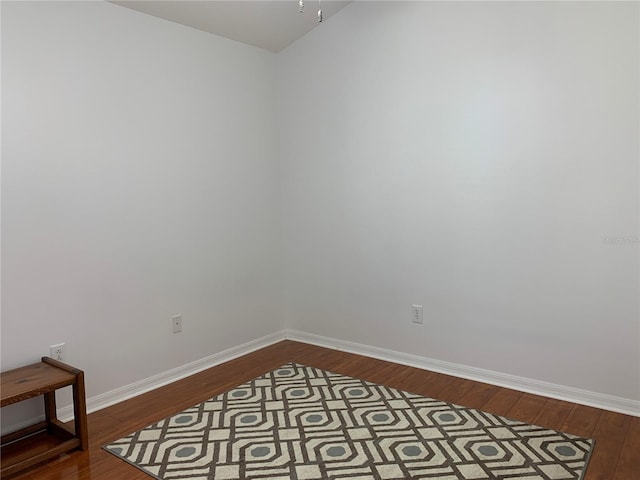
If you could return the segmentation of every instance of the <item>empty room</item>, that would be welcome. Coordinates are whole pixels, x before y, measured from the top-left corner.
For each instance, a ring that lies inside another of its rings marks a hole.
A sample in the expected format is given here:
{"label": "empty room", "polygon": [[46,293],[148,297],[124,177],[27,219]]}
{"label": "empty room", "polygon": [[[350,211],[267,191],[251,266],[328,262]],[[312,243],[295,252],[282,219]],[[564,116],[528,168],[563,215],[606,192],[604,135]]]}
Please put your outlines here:
{"label": "empty room", "polygon": [[640,478],[640,11],[639,1],[1,1],[1,477],[16,480],[258,480],[548,479],[631,480]]}

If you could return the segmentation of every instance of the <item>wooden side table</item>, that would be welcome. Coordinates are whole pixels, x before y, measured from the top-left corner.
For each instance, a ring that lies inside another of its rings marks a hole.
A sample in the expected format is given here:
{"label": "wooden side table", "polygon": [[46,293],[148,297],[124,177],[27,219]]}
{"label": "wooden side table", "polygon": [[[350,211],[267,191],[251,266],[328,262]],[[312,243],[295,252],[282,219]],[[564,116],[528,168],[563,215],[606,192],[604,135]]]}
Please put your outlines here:
{"label": "wooden side table", "polygon": [[[1,407],[17,403],[38,396],[44,396],[45,420],[36,424],[8,434],[1,436],[0,477],[5,477],[74,449],[88,450],[88,441],[84,373],[80,370],[48,357],[42,357],[42,362],[1,373]],[[72,429],[57,419],[55,390],[72,385],[73,393],[74,417],[75,428]]]}

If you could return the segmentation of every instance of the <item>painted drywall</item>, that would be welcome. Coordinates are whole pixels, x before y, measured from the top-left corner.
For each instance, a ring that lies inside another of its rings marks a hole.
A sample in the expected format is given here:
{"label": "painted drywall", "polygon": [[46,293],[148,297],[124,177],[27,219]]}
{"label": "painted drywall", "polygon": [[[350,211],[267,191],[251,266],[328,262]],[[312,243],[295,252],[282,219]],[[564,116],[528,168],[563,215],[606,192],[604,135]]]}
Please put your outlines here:
{"label": "painted drywall", "polygon": [[[68,361],[86,370],[89,398],[115,399],[122,387],[138,385],[287,328],[358,344],[626,398],[640,399],[638,303],[638,5],[593,3],[356,2],[278,56],[101,2],[2,2],[2,370],[37,360],[54,343],[66,341]],[[4,427],[39,413],[38,404],[2,410]],[[425,325],[409,324],[411,303],[425,305]],[[172,336],[168,322],[176,312],[184,315],[184,333]]]}
{"label": "painted drywall", "polygon": [[[284,229],[285,321],[289,329],[629,399],[640,400],[639,230],[639,4],[635,2],[356,2],[278,55],[278,93]],[[424,304],[424,325],[410,323],[411,304]]]}
{"label": "painted drywall", "polygon": [[[54,344],[66,341],[68,362],[85,370],[89,398],[281,330],[280,233],[276,133],[274,119],[274,54],[103,2],[2,2],[2,370],[37,361]],[[38,411],[36,404],[2,411],[5,429]],[[183,333],[171,334],[171,315],[183,314]],[[68,403],[63,394],[60,407]]]}

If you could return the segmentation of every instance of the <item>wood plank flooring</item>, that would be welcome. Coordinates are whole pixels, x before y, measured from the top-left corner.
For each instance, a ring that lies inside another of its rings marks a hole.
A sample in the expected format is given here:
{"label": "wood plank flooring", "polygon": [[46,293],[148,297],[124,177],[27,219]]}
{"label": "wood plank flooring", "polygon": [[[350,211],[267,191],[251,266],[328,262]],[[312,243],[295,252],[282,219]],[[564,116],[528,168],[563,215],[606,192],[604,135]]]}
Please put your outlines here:
{"label": "wood plank flooring", "polygon": [[124,402],[88,415],[90,448],[85,452],[74,452],[13,477],[13,480],[150,480],[149,476],[102,450],[102,445],[223,392],[290,361],[317,367],[416,393],[582,436],[595,438],[596,446],[584,480],[640,480],[640,418],[547,398],[347,353],[290,341],[284,341]]}

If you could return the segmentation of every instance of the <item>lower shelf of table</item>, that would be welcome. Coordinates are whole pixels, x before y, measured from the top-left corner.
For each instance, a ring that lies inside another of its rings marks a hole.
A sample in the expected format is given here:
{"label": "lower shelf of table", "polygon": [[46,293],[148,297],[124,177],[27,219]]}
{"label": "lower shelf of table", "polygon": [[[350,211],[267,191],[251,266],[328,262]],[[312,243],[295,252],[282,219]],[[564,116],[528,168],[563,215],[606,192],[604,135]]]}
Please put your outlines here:
{"label": "lower shelf of table", "polygon": [[59,428],[54,430],[45,428],[47,423],[43,422],[24,431],[28,434],[16,440],[9,436],[3,437],[0,456],[1,460],[0,476],[4,478],[36,464],[49,460],[80,446],[80,440],[70,433]]}

